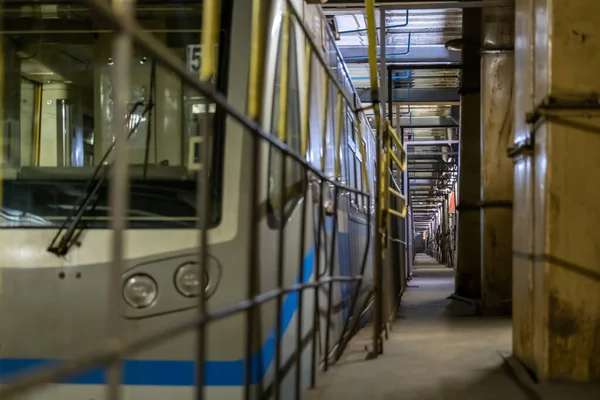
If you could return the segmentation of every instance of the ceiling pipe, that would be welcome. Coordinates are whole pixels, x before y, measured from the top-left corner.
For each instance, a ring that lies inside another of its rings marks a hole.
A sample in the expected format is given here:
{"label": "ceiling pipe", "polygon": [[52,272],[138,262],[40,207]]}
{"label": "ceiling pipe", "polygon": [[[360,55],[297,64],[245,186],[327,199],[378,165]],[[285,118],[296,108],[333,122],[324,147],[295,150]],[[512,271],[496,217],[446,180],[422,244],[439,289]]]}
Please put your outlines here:
{"label": "ceiling pipe", "polygon": [[[506,7],[513,3],[509,0],[468,1],[419,1],[415,2],[399,1],[380,1],[376,4],[380,7],[384,7],[389,10],[407,10],[430,9],[457,9],[472,8],[493,7]],[[324,8],[364,8],[362,0],[358,0],[354,2],[350,1],[340,1],[330,0],[321,6]]]}

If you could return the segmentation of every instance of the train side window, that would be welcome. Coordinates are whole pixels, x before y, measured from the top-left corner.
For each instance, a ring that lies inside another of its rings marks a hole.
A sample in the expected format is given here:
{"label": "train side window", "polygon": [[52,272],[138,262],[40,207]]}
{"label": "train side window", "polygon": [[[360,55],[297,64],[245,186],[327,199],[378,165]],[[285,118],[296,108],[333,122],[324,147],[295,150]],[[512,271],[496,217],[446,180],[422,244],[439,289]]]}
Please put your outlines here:
{"label": "train side window", "polygon": [[[357,183],[356,188],[361,191],[363,191],[362,172],[362,158],[357,148],[356,156],[355,161],[356,159],[356,173]],[[358,199],[357,202],[358,205],[361,210],[364,203],[364,200],[362,195],[357,195]],[[358,140],[362,140],[360,137]],[[361,146],[358,144],[357,142],[357,146]]]}
{"label": "train side window", "polygon": [[[286,157],[286,179],[284,193],[281,192],[282,166],[282,152],[272,146],[269,153],[269,214],[271,223],[278,221],[280,217],[280,211],[281,202],[284,201],[284,221],[287,219],[303,194],[304,169],[302,165],[290,157]],[[301,153],[301,129],[300,98],[298,68],[297,47],[295,31],[295,25],[292,20],[289,42],[289,64],[287,112],[287,143],[291,149]],[[278,130],[280,107],[281,73],[282,61],[281,57],[282,43],[280,34],[274,85],[273,105],[271,123],[271,132],[275,135],[279,134]]]}
{"label": "train side window", "polygon": [[[349,187],[356,189],[356,181],[355,158],[355,148],[356,144],[354,134],[354,122],[349,114],[347,114],[348,122],[350,126],[347,133],[348,137],[348,158],[349,180]],[[356,195],[353,191],[350,195],[350,198],[353,203],[356,201]]]}

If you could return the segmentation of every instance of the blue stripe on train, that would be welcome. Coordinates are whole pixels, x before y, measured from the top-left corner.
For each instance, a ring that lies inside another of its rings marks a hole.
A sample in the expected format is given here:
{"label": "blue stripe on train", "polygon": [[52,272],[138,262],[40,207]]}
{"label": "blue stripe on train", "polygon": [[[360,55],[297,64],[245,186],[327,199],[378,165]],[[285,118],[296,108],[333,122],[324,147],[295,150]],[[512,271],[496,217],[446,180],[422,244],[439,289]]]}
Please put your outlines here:
{"label": "blue stripe on train", "polygon": [[[159,360],[124,360],[123,365],[123,376],[122,383],[128,385],[185,386],[195,385],[195,361]],[[239,386],[244,385],[244,379],[245,359],[229,361],[206,361],[205,366],[205,386]],[[46,366],[62,362],[55,359],[26,359],[0,358],[0,383],[7,383],[12,378],[26,370]],[[259,353],[254,354],[251,361],[253,368],[252,383],[256,383],[262,380],[274,358],[275,352],[275,328],[273,328]],[[60,383],[77,385],[106,384],[105,370],[101,368],[85,372]],[[282,308],[282,336],[287,329],[298,306],[299,293],[291,293],[285,298]],[[311,248],[304,259],[304,273],[303,282],[308,282],[314,270],[314,248]]]}

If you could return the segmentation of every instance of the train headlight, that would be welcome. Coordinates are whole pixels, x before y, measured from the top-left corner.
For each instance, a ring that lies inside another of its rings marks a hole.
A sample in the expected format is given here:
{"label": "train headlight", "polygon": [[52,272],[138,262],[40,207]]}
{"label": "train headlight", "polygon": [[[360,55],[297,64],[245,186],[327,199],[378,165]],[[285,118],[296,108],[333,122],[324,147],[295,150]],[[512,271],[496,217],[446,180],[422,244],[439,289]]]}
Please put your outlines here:
{"label": "train headlight", "polygon": [[175,285],[178,291],[183,295],[187,297],[197,297],[207,289],[209,284],[209,276],[205,271],[204,276],[204,288],[201,288],[200,269],[199,265],[196,263],[187,263],[180,266],[175,273]]}
{"label": "train headlight", "polygon": [[139,274],[132,276],[127,279],[123,287],[123,296],[125,300],[131,307],[138,308],[145,308],[153,304],[157,297],[158,293],[158,288],[156,282],[147,275]]}

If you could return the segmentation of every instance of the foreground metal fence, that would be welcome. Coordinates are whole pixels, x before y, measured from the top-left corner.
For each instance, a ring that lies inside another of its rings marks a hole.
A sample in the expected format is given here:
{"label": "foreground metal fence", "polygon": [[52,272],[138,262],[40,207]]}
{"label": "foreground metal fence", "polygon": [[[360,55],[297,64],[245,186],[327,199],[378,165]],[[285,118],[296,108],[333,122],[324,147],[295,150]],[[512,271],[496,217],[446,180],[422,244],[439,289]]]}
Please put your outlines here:
{"label": "foreground metal fence", "polygon": [[[202,41],[203,47],[201,79],[189,72],[184,64],[159,41],[142,29],[135,19],[135,5],[132,1],[115,0],[112,5],[103,0],[84,0],[85,4],[91,7],[99,17],[114,28],[113,59],[119,67],[114,69],[115,104],[112,130],[116,134],[115,153],[110,182],[110,201],[112,232],[111,302],[107,329],[109,339],[94,352],[65,362],[53,368],[38,371],[19,377],[0,388],[0,399],[16,398],[45,384],[52,383],[95,367],[108,367],[107,399],[121,398],[121,361],[125,357],[192,330],[198,331],[196,386],[198,399],[204,398],[204,372],[206,328],[209,323],[240,313],[246,313],[247,328],[245,334],[246,358],[244,397],[250,398],[252,345],[257,331],[253,328],[258,305],[274,300],[281,307],[283,295],[298,292],[300,299],[298,313],[302,314],[302,296],[311,288],[317,300],[317,289],[327,286],[329,298],[326,323],[331,321],[331,297],[333,285],[343,282],[356,282],[350,308],[356,310],[369,248],[367,244],[360,274],[353,276],[322,276],[319,271],[332,271],[337,229],[333,230],[331,254],[327,259],[329,265],[320,266],[320,256],[316,260],[316,281],[283,286],[283,227],[279,227],[277,289],[260,293],[254,278],[259,272],[258,245],[253,242],[249,247],[249,276],[245,301],[208,313],[203,295],[199,297],[197,317],[178,325],[152,332],[135,341],[124,340],[121,333],[120,293],[125,259],[124,238],[129,197],[128,126],[122,122],[127,119],[130,93],[131,61],[134,43],[179,77],[185,85],[196,90],[246,129],[253,137],[252,176],[257,176],[261,159],[258,146],[261,139],[282,153],[281,168],[285,172],[287,159],[291,159],[303,167],[306,178],[303,185],[303,207],[307,207],[308,181],[316,182],[322,206],[325,184],[333,187],[333,210],[337,209],[340,192],[354,193],[370,205],[370,190],[366,167],[363,162],[361,174],[367,185],[364,191],[341,184],[340,138],[345,107],[350,108],[359,121],[361,111],[347,94],[331,71],[305,26],[301,24],[306,39],[307,69],[321,68],[326,75],[326,88],[334,85],[336,92],[336,124],[335,175],[332,179],[325,174],[325,151],[322,156],[320,170],[307,162],[306,155],[309,144],[309,111],[302,122],[301,152],[296,152],[287,143],[287,123],[288,57],[283,58],[278,137],[264,130],[258,122],[261,111],[261,74],[264,55],[261,26],[264,16],[260,0],[253,0],[249,100],[248,112],[233,108],[209,81],[214,74],[215,44],[218,39],[218,0],[204,0]],[[404,218],[406,206],[403,195],[389,187],[387,168],[391,160],[406,164],[395,155],[383,155],[392,144],[387,140],[384,148],[380,140],[386,128],[377,98],[377,70],[375,54],[374,1],[366,0],[369,22],[370,58],[378,143],[376,148],[378,172],[376,209],[377,223],[374,275],[375,299],[373,342],[373,354],[380,352],[383,327],[382,302],[382,260],[387,234],[387,212]],[[198,173],[197,210],[199,238],[198,264],[204,266],[207,260],[207,231],[210,178],[207,167]],[[288,55],[290,20],[302,21],[301,15],[288,0],[283,22],[283,54]],[[356,329],[357,318],[346,322],[337,347],[343,349]],[[254,241],[258,240],[258,212],[254,212],[246,227]],[[403,211],[393,212],[386,199],[390,192],[404,201]],[[280,368],[275,368],[273,396],[279,398]],[[279,367],[281,359],[280,335],[276,335],[275,365]],[[258,188],[254,185],[251,209],[258,210]],[[318,230],[324,229],[324,210],[319,206]],[[326,326],[325,353],[330,349],[330,328]],[[313,365],[317,364],[315,331],[313,338]],[[316,251],[318,255],[323,245],[320,234],[316,239]],[[366,160],[365,144],[358,140],[362,158]],[[286,174],[281,173],[281,194],[286,187]],[[208,160],[209,146],[203,146],[202,159]],[[325,354],[322,361],[325,370],[330,364],[329,356]],[[307,104],[312,86],[307,73]],[[297,376],[295,398],[300,396],[300,380]],[[392,134],[398,148],[403,152],[400,141]],[[326,96],[323,115],[327,114],[328,101]],[[299,262],[299,274],[303,277],[303,263]],[[277,322],[278,333],[282,329],[280,315]],[[297,349],[301,346],[301,335],[297,334]],[[208,129],[204,129],[204,140],[208,142]],[[333,212],[333,222],[337,226],[337,212]],[[284,201],[278,210],[283,215]],[[201,270],[201,288],[205,276]],[[304,234],[299,247],[304,248]],[[300,319],[296,330],[302,331]],[[370,212],[366,216],[371,227]],[[316,371],[313,367],[313,386]]]}

